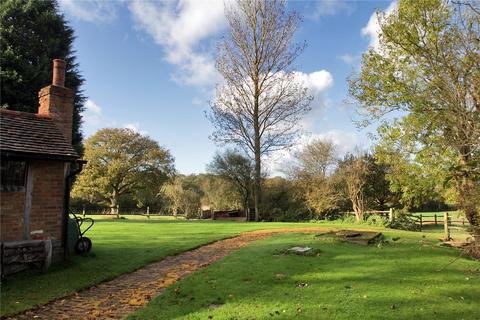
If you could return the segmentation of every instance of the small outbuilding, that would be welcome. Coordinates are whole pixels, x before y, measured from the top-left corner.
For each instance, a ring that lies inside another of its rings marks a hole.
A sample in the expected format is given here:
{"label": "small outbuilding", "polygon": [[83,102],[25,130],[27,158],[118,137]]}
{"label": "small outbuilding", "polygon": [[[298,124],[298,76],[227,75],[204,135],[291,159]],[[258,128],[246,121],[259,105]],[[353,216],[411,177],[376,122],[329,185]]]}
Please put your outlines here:
{"label": "small outbuilding", "polygon": [[0,207],[2,274],[16,271],[23,268],[30,263],[41,263],[44,268],[53,262],[66,258],[68,253],[67,239],[69,191],[73,175],[81,169],[82,162],[72,146],[72,131],[73,111],[75,92],[65,87],[65,61],[57,59],[53,61],[53,82],[39,91],[39,106],[36,114],[0,109],[0,144],[1,168]]}

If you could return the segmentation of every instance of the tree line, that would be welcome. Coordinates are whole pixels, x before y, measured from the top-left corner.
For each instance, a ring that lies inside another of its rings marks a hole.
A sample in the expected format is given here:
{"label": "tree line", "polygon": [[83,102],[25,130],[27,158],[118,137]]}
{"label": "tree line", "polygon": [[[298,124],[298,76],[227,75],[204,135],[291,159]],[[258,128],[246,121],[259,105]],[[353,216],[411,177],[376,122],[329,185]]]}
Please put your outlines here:
{"label": "tree line", "polygon": [[[74,205],[95,204],[108,208],[115,215],[118,206],[125,208],[152,208],[151,213],[181,214],[191,218],[202,218],[205,211],[246,210],[254,209],[255,162],[240,150],[227,149],[216,154],[206,168],[206,173],[186,175],[176,172],[172,154],[150,138],[128,129],[101,129],[86,141],[84,159],[89,161],[75,183],[72,194]],[[353,211],[357,221],[363,221],[365,212],[372,210],[402,209],[406,211],[417,210],[437,210],[455,206],[454,185],[447,185],[440,189],[437,181],[423,182],[427,178],[423,176],[415,181],[415,176],[404,176],[410,173],[395,169],[396,161],[390,164],[381,148],[368,152],[359,150],[342,156],[338,154],[337,147],[331,140],[315,139],[293,154],[292,159],[285,163],[282,176],[270,177],[264,174],[261,179],[263,195],[258,219],[265,221],[297,221],[315,219],[336,219],[344,212]],[[410,190],[409,185],[417,185],[416,189]],[[404,186],[400,181],[409,181]]]}

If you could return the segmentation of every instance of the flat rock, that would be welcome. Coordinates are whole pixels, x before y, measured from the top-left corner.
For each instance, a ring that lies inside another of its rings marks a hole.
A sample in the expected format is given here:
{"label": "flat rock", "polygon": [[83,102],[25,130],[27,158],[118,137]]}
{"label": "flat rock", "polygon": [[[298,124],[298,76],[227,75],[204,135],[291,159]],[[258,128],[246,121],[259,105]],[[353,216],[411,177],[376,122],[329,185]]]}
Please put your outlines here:
{"label": "flat rock", "polygon": [[293,252],[300,253],[304,253],[309,251],[313,249],[310,247],[301,247],[295,246],[297,247],[293,247],[289,249],[288,250],[288,251]]}

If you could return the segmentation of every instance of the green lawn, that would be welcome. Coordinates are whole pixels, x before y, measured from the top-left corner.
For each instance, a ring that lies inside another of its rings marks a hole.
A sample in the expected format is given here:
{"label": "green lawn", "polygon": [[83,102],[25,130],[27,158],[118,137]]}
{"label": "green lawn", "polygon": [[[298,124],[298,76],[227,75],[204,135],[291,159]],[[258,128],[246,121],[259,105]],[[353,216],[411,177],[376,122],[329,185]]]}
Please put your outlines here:
{"label": "green lawn", "polygon": [[167,217],[153,217],[149,219],[141,216],[129,216],[125,219],[115,220],[107,216],[94,216],[96,222],[94,226],[86,235],[93,240],[93,249],[91,255],[84,257],[75,256],[70,262],[53,267],[47,274],[29,273],[23,273],[6,279],[1,286],[1,315],[12,314],[52,300],[119,275],[139,268],[153,261],[157,261],[166,256],[178,253],[220,239],[233,236],[244,231],[290,226],[304,226],[310,224],[262,223],[245,223],[177,220]]}
{"label": "green lawn", "polygon": [[[420,233],[386,232],[388,238],[401,237],[397,241],[378,247],[367,247],[339,242],[330,238],[317,239],[311,234],[283,234],[253,244],[172,286],[129,319],[333,319],[480,319],[480,263],[463,257],[450,265],[446,265],[459,256],[459,252],[450,248],[440,247],[433,241],[424,239]],[[317,257],[281,256],[272,255],[275,251],[298,245],[305,245],[320,249],[322,253]]]}
{"label": "green lawn", "polygon": [[[112,278],[126,272],[130,272],[151,262],[157,261],[166,256],[174,254],[220,239],[233,236],[241,232],[254,230],[287,227],[306,227],[310,226],[344,228],[349,226],[338,222],[320,223],[251,223],[173,220],[170,218],[154,217],[150,219],[140,216],[128,216],[127,219],[114,220],[98,215],[95,226],[87,234],[93,241],[93,252],[87,257],[75,257],[67,263],[53,267],[47,274],[25,273],[10,277],[2,283],[1,292],[1,314],[5,315],[15,313],[69,294],[81,289]],[[441,248],[436,248],[439,253],[439,259],[448,260],[458,252]],[[276,264],[283,261],[269,255],[266,257],[259,256],[259,261]],[[254,261],[252,265],[241,266],[248,275],[256,268]],[[428,239],[439,238],[439,234],[431,233],[424,233]],[[417,239],[421,238],[421,233],[402,233]],[[263,250],[261,244],[256,244],[251,248],[256,252]],[[343,260],[334,260],[333,264],[339,264],[338,268],[342,268]],[[265,250],[270,250],[273,244],[267,241]],[[355,228],[375,228],[368,225],[360,225]],[[413,259],[417,256],[409,256],[408,250],[406,259]],[[263,275],[255,271],[254,277]],[[262,296],[258,296],[258,301],[262,301]],[[226,260],[235,259],[236,255]],[[218,269],[219,263],[212,270]],[[471,279],[475,279],[476,275],[472,275]],[[167,312],[175,312],[172,308]],[[300,267],[296,272],[302,272]],[[218,282],[224,281],[219,277]],[[241,254],[246,254],[244,249]],[[202,301],[200,295],[198,301]],[[451,281],[453,286],[456,282]],[[193,281],[195,277],[188,280]]]}

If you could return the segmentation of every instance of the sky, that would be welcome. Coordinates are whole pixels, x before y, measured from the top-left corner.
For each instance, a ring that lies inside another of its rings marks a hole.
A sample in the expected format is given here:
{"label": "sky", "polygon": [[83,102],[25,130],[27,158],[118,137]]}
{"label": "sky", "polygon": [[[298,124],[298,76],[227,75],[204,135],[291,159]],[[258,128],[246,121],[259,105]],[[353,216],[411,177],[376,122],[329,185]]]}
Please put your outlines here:
{"label": "sky", "polygon": [[[75,32],[74,48],[85,83],[83,89],[88,99],[85,105],[83,132],[86,138],[104,127],[126,127],[149,136],[171,151],[178,172],[187,174],[203,172],[219,148],[209,137],[215,129],[204,114],[209,111],[216,84],[221,82],[221,77],[215,69],[215,48],[227,28],[224,13],[224,0],[182,0],[156,1],[134,0],[103,1],[59,0],[60,9]],[[295,151],[316,137],[330,139],[336,144],[340,154],[353,151],[356,146],[365,149],[372,146],[367,134],[374,132],[375,128],[358,129],[354,122],[359,119],[354,102],[348,96],[348,77],[360,69],[361,55],[371,47],[378,48],[378,21],[375,10],[390,12],[395,6],[395,1],[324,1],[288,1],[287,8],[297,10],[303,18],[295,36],[297,41],[307,41],[307,47],[294,64],[299,77],[314,98],[311,111],[301,121],[302,132],[292,149],[269,156],[265,161],[270,172],[276,174]]]}

